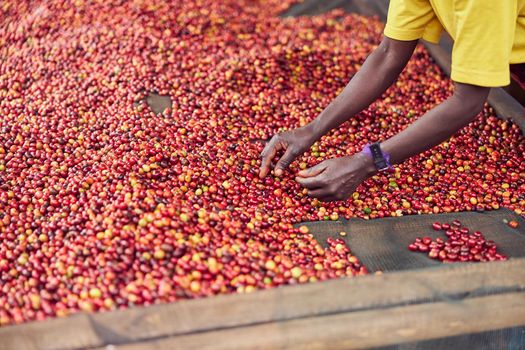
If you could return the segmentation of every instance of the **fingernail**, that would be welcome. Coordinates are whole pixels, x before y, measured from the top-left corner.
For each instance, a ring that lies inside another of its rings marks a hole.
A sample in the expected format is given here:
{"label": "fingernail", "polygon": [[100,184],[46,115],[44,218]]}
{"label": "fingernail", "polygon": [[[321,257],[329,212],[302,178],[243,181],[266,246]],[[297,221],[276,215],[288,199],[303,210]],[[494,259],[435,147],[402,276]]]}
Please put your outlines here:
{"label": "fingernail", "polygon": [[275,171],[275,175],[277,176],[281,176],[283,172],[282,169],[276,169]]}

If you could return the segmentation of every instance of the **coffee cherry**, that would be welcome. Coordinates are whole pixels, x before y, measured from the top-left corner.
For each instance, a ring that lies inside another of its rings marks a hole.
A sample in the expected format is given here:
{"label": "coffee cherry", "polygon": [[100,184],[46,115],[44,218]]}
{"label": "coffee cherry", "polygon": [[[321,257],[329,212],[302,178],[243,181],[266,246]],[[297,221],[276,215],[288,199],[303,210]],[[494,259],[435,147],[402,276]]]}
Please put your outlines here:
{"label": "coffee cherry", "polygon": [[513,220],[510,220],[512,221],[509,221],[508,226],[512,228],[516,228],[520,225],[519,224],[517,221]]}
{"label": "coffee cherry", "polygon": [[[480,231],[476,231],[470,234],[468,228],[462,227],[460,221],[454,221],[452,225],[456,228],[445,232],[447,239],[446,241],[439,237],[433,240],[429,237],[420,238],[416,238],[414,242],[409,245],[408,249],[412,251],[428,252],[428,256],[432,259],[437,259],[448,263],[456,261],[462,262],[477,261],[488,261],[505,260],[508,258],[502,254],[497,253],[497,246],[495,241],[485,239]],[[436,229],[437,225],[442,227],[447,224],[434,223],[431,228]]]}

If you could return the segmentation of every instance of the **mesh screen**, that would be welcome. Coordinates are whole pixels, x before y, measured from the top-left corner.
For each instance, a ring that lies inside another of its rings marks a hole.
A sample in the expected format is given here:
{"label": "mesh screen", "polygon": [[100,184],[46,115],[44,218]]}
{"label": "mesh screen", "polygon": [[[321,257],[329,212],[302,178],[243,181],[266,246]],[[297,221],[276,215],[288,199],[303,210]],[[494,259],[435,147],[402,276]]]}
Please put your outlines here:
{"label": "mesh screen", "polygon": [[[443,265],[440,261],[430,259],[426,254],[408,251],[407,246],[419,236],[428,236],[434,239],[438,237],[446,238],[444,231],[434,231],[431,226],[433,222],[451,222],[456,219],[473,232],[478,230],[482,232],[487,239],[493,240],[497,243],[498,251],[510,257],[525,257],[525,221],[518,215],[506,208],[494,211],[480,212],[469,212],[442,214],[405,216],[370,220],[356,219],[337,221],[324,221],[308,222],[301,224],[308,226],[310,231],[321,244],[325,246],[327,237],[343,238],[350,249],[370,271],[392,271],[413,269]],[[518,228],[514,229],[508,226],[503,220],[516,220],[519,224]],[[347,232],[346,237],[342,237],[338,234],[342,231]]]}

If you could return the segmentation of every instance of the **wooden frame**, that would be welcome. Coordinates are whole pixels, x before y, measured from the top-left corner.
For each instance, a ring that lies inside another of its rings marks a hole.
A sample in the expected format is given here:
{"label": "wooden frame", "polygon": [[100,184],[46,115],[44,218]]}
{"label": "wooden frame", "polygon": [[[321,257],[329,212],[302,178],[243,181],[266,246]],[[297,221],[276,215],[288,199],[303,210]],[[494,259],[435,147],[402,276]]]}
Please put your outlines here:
{"label": "wooden frame", "polygon": [[262,348],[356,348],[387,345],[516,326],[525,324],[525,258],[511,260],[486,264],[455,264],[425,269],[349,278],[296,286],[288,286],[246,294],[226,295],[167,304],[94,314],[76,314],[69,317],[0,328],[0,349],[36,350],[81,349],[101,348],[113,344],[115,349],[186,348],[225,348],[251,349],[255,346]]}

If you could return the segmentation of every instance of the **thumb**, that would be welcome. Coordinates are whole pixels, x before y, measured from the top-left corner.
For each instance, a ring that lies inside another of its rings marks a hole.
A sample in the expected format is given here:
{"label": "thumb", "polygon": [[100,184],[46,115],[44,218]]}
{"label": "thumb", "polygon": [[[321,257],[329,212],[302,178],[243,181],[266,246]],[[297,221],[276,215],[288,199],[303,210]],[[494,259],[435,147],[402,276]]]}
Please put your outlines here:
{"label": "thumb", "polygon": [[278,176],[282,175],[283,171],[294,161],[296,157],[296,153],[290,148],[289,146],[284,154],[279,160],[276,165],[275,170],[275,175]]}
{"label": "thumb", "polygon": [[297,176],[305,178],[317,176],[325,170],[327,166],[324,161],[310,168],[300,171],[297,175]]}

